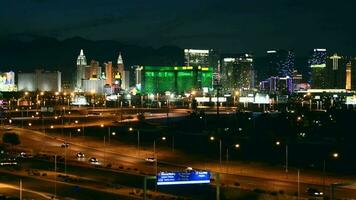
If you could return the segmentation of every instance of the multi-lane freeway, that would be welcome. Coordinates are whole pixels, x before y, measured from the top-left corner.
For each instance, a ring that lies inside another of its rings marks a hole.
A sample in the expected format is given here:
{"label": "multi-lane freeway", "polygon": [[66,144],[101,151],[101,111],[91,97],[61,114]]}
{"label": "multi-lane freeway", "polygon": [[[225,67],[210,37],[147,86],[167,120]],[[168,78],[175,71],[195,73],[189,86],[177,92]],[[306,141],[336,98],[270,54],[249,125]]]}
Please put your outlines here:
{"label": "multi-lane freeway", "polygon": [[[205,159],[204,156],[188,155],[178,150],[173,152],[169,149],[164,147],[156,148],[157,164],[145,161],[145,158],[154,156],[154,154],[152,146],[144,146],[138,151],[137,146],[114,140],[109,143],[107,137],[105,141],[97,138],[83,136],[81,137],[75,135],[67,136],[59,135],[61,128],[79,128],[91,126],[109,126],[118,125],[116,119],[116,114],[109,112],[103,115],[87,116],[77,115],[64,116],[72,119],[72,123],[63,124],[59,123],[50,128],[51,124],[45,123],[45,127],[53,129],[49,135],[39,131],[43,125],[32,126],[25,129],[12,126],[8,126],[1,132],[8,131],[16,132],[20,135],[21,141],[21,145],[16,148],[20,151],[25,151],[31,154],[36,154],[57,155],[62,157],[61,163],[64,157],[68,172],[72,166],[89,167],[93,165],[87,161],[91,157],[96,157],[99,161],[99,165],[104,167],[108,166],[112,169],[138,176],[142,176],[146,174],[154,175],[156,171],[172,171],[183,170],[188,166],[198,169],[204,169],[222,173],[222,183],[226,186],[237,187],[247,189],[255,189],[257,188],[269,191],[282,191],[288,194],[294,195],[298,193],[298,188],[301,196],[307,197],[306,189],[311,187],[317,188],[330,196],[330,184],[338,182],[351,182],[356,181],[356,177],[341,177],[338,175],[329,175],[324,179],[322,173],[313,171],[300,171],[299,180],[296,169],[290,169],[287,175],[281,167],[269,166],[262,164],[258,164],[239,162],[223,162],[221,166],[217,161],[213,161],[210,159]],[[351,198],[356,196],[356,192],[355,188],[349,187],[338,189],[336,195],[340,198]],[[167,118],[167,113],[145,113],[146,119],[158,119]],[[174,110],[169,113],[169,118],[180,117],[187,115],[187,110],[182,109],[180,110]],[[79,152],[85,153],[85,159],[78,159],[75,154]],[[79,124],[74,121],[80,117],[87,119],[91,118],[94,120],[81,120]],[[69,143],[68,149],[60,146],[65,142]],[[45,122],[54,117],[44,118]],[[127,120],[137,120],[133,118]],[[16,120],[25,120],[21,118]]]}

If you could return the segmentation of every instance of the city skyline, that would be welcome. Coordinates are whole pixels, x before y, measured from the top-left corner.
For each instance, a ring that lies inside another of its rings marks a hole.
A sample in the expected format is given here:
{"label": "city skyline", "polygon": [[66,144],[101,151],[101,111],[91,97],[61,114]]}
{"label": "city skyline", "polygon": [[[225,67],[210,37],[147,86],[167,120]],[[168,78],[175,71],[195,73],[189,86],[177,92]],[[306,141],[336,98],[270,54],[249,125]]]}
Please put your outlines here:
{"label": "city skyline", "polygon": [[228,199],[249,200],[354,199],[356,195],[356,133],[356,28],[354,21],[355,0],[334,1],[328,0],[155,0],[148,1],[142,0],[2,0],[0,7],[0,199],[76,199],[94,200],[167,199],[222,200]]}

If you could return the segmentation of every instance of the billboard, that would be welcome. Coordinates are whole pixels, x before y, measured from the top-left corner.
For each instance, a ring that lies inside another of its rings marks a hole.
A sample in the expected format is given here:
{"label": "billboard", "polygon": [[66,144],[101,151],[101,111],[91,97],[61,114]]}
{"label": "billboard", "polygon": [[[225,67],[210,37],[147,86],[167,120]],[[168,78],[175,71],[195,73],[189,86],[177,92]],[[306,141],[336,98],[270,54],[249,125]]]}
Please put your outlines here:
{"label": "billboard", "polygon": [[211,172],[207,171],[186,171],[184,172],[160,172],[157,176],[157,185],[176,185],[189,184],[193,184],[210,183]]}
{"label": "billboard", "polygon": [[347,95],[346,100],[345,104],[348,105],[356,105],[356,96],[355,95],[353,96],[348,96]]}
{"label": "billboard", "polygon": [[267,104],[271,103],[271,101],[268,94],[261,94],[257,93],[255,97],[254,102],[256,104]]}
{"label": "billboard", "polygon": [[80,105],[78,106],[83,105],[89,105],[89,104],[84,96],[75,96],[74,100],[70,103],[73,105]]}
{"label": "billboard", "polygon": [[15,83],[15,73],[11,71],[9,72],[0,73],[0,91],[6,92],[11,91],[16,91],[17,89]]}

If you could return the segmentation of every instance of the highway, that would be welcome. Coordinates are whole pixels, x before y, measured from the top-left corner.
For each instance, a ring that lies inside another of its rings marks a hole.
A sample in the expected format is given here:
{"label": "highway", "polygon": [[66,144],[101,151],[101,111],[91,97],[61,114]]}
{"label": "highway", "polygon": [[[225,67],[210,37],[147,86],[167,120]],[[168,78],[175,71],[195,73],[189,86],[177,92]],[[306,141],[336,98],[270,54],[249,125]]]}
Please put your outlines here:
{"label": "highway", "polygon": [[[143,174],[155,174],[155,164],[147,163],[143,160],[149,155],[152,155],[152,149],[147,149],[143,147],[140,151],[139,156],[136,147],[131,145],[120,144],[113,141],[109,144],[104,145],[103,141],[98,141],[92,138],[72,137],[73,138],[45,135],[40,132],[26,129],[14,128],[11,130],[20,134],[22,144],[19,148],[27,151],[40,153],[50,155],[59,155],[67,158],[68,170],[73,165],[79,164],[89,166],[87,159],[92,156],[97,158],[102,166],[110,164],[113,169],[140,176]],[[221,167],[216,163],[212,163],[204,160],[200,161],[192,162],[195,158],[192,158],[186,155],[182,155],[178,152],[172,153],[169,149],[157,148],[158,166],[158,171],[170,171],[183,170],[186,166],[191,166],[196,169],[205,169],[222,173],[222,184],[233,186],[238,182],[240,187],[246,189],[254,189],[259,188],[269,191],[281,191],[293,195],[297,192],[297,182],[296,171],[291,170],[287,178],[282,169],[276,169],[272,167],[260,166],[230,162],[225,164]],[[313,172],[306,172],[302,171],[300,178],[300,194],[306,198],[306,189],[309,187],[317,188],[322,191],[323,187],[320,174],[316,174]],[[350,198],[355,196],[356,192],[353,188],[343,188],[337,190],[337,197]],[[326,185],[336,182],[346,182],[356,180],[352,178],[342,178],[328,177],[326,181]],[[75,157],[77,152],[82,152],[86,155],[86,159],[79,160]],[[70,143],[68,148],[59,147],[66,141]],[[329,193],[328,186],[324,192]]]}
{"label": "highway", "polygon": [[[51,136],[35,130],[41,130],[43,126],[39,124],[29,127],[27,127],[32,129],[23,129],[12,126],[6,126],[5,132],[7,128],[20,134],[22,143],[17,149],[34,154],[58,155],[67,160],[68,168],[72,165],[90,166],[88,159],[95,156],[98,159],[101,166],[105,166],[110,165],[112,169],[138,175],[147,174],[155,174],[156,171],[170,171],[183,170],[188,166],[198,169],[210,170],[214,172],[220,172],[222,175],[222,184],[234,187],[238,183],[240,188],[249,189],[254,189],[258,188],[270,191],[283,191],[289,194],[294,195],[298,190],[296,170],[291,170],[287,176],[282,168],[272,167],[264,165],[255,165],[251,163],[235,162],[223,162],[223,166],[219,166],[218,161],[204,158],[200,156],[188,155],[178,151],[173,152],[169,149],[160,147],[156,149],[156,154],[158,158],[157,170],[154,163],[147,163],[144,159],[153,155],[153,147],[142,146],[139,153],[136,146],[127,144],[117,141],[112,141],[108,145],[108,137],[105,141],[89,137],[82,137],[73,133],[71,137],[51,133]],[[99,127],[100,125],[109,126],[118,125],[116,113],[105,112],[104,114],[91,116],[85,115],[71,115],[65,116],[71,123],[61,124],[59,119],[57,124],[53,125],[53,129],[59,132],[61,128],[68,128]],[[324,186],[321,173],[313,171],[300,171],[300,186],[299,191],[302,196],[306,197],[306,189],[310,187],[317,188],[329,195],[329,188]],[[336,182],[349,182],[356,181],[356,177],[346,177],[338,178],[338,175],[331,176],[326,178],[325,183],[326,186]],[[349,187],[337,189],[337,197],[350,198],[356,196],[355,188]],[[187,109],[172,109],[168,116],[172,118],[185,116],[189,113]],[[155,113],[147,112],[145,115],[146,119],[162,119],[167,118],[167,113]],[[82,152],[86,155],[85,159],[78,160],[76,157],[76,152]],[[70,143],[69,148],[60,148],[64,141]],[[131,114],[131,119],[124,120],[127,122],[136,121],[135,114]],[[78,124],[73,122],[79,117],[83,119]],[[48,130],[52,125],[46,122],[45,125]],[[50,120],[54,117],[44,118],[44,121]],[[97,113],[105,110],[97,109]],[[31,117],[27,119],[38,120]],[[231,110],[225,110],[226,114]],[[117,111],[113,108],[113,112]]]}

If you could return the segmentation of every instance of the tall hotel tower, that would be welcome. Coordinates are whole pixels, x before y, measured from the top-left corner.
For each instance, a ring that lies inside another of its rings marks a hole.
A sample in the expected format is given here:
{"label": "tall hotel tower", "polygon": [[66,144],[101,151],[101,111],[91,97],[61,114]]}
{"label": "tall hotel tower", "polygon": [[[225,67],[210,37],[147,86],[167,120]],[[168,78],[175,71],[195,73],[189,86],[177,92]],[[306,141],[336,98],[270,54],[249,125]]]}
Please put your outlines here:
{"label": "tall hotel tower", "polygon": [[77,64],[76,77],[76,81],[75,90],[77,91],[81,91],[83,89],[82,84],[82,80],[85,79],[85,68],[87,65],[86,57],[85,56],[83,52],[83,49],[81,49],[80,53],[77,59]]}

